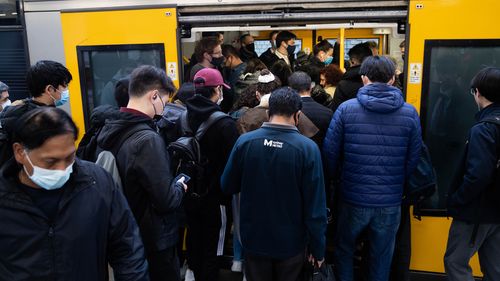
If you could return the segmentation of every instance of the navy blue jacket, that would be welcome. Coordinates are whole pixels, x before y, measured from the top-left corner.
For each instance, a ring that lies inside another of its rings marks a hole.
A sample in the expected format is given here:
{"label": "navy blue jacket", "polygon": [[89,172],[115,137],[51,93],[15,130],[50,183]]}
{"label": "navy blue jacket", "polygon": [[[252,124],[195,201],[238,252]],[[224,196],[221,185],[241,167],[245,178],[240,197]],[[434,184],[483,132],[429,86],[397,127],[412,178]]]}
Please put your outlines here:
{"label": "navy blue jacket", "polygon": [[493,104],[481,110],[475,118],[479,121],[471,128],[466,148],[466,153],[461,168],[457,174],[457,178],[451,186],[448,201],[448,211],[449,215],[456,219],[472,223],[500,223],[500,179],[495,181],[495,177],[498,177],[497,164],[500,153],[500,129],[498,125],[482,121],[494,117],[500,117],[500,104]]}
{"label": "navy blue jacket", "polygon": [[268,123],[264,123],[261,128],[241,136],[236,143],[232,151],[221,180],[223,191],[229,194],[234,194],[241,192],[240,202],[241,206],[241,237],[244,250],[248,254],[280,259],[286,259],[297,255],[305,250],[307,244],[312,255],[319,260],[323,259],[325,250],[326,219],[326,207],[323,174],[320,151],[315,143],[306,137],[302,136],[295,127]]}
{"label": "navy blue jacket", "polygon": [[404,102],[400,89],[381,83],[372,83],[358,90],[357,98],[342,103],[335,113],[326,135],[323,150],[327,160],[329,172],[333,174],[339,166],[342,170],[341,181],[341,189],[342,199],[346,202],[357,206],[368,207],[382,207],[397,206],[401,204],[404,184],[406,179],[417,165],[420,156],[421,142],[421,131],[418,113],[413,106]]}

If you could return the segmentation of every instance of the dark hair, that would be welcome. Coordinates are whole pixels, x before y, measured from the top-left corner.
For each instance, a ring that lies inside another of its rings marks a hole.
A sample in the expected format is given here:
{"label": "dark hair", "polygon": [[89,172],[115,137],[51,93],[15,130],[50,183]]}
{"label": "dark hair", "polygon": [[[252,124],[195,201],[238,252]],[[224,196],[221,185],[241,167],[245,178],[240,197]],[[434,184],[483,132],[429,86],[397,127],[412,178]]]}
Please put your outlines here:
{"label": "dark hair", "polygon": [[251,34],[247,33],[242,35],[241,35],[239,40],[241,41],[239,42],[243,42],[246,37],[251,36],[253,36]]}
{"label": "dark hair", "polygon": [[178,99],[179,100],[183,103],[185,104],[187,99],[188,99],[194,96],[195,92],[195,87],[194,83],[188,82],[183,84],[182,85],[179,89],[174,97],[174,99]]}
{"label": "dark hair", "polygon": [[237,57],[235,58],[240,58],[240,57],[239,53],[237,49],[231,45],[227,44],[223,45],[222,46],[222,53],[225,58],[227,58],[230,56]]}
{"label": "dark hair", "polygon": [[253,73],[267,69],[267,67],[261,60],[256,58],[252,58],[245,63],[247,63],[247,67],[245,69],[243,73]]}
{"label": "dark hair", "polygon": [[16,125],[13,132],[13,142],[21,143],[24,147],[30,150],[38,148],[44,144],[49,139],[53,137],[66,134],[71,133],[76,141],[78,134],[78,130],[75,124],[69,115],[63,110],[53,107],[39,107],[25,113],[16,121]]}
{"label": "dark hair", "polygon": [[474,77],[471,82],[471,88],[478,89],[481,95],[485,97],[488,101],[493,102],[500,102],[500,68],[494,67],[488,67],[479,71]]}
{"label": "dark hair", "polygon": [[288,85],[293,89],[300,93],[300,92],[307,91],[311,90],[311,85],[312,81],[310,76],[306,73],[302,71],[297,71],[291,75],[288,79]]}
{"label": "dark hair", "polygon": [[47,86],[50,85],[57,89],[60,86],[66,87],[72,79],[72,75],[67,68],[58,62],[46,60],[42,60],[33,65],[28,69],[26,77],[28,88],[30,92],[33,97],[37,97],[41,96]]}
{"label": "dark hair", "polygon": [[324,75],[325,76],[326,84],[329,85],[333,86],[337,86],[341,79],[342,79],[343,73],[341,69],[336,65],[332,64],[330,64],[324,68],[320,71],[320,75]]}
{"label": "dark hair", "polygon": [[296,39],[297,38],[296,35],[288,31],[284,30],[284,31],[279,32],[276,38],[276,47],[278,48],[280,47],[282,42],[286,42],[292,39]]}
{"label": "dark hair", "polygon": [[[268,94],[269,94],[276,89],[282,86],[282,83],[279,77],[275,76],[275,80],[267,83],[259,82],[256,83],[256,91],[258,91],[262,96]],[[263,70],[260,74],[261,76],[268,75],[271,73],[269,70]]]}
{"label": "dark hair", "polygon": [[400,48],[406,47],[405,46],[406,43],[404,39],[399,45],[399,49]]}
{"label": "dark hair", "polygon": [[359,73],[362,75],[366,76],[373,82],[387,83],[394,77],[395,73],[395,66],[391,59],[384,56],[368,56],[364,61],[361,66]]}
{"label": "dark hair", "polygon": [[129,88],[130,80],[129,76],[124,78],[120,79],[115,86],[115,89],[114,96],[118,106],[121,107],[125,107],[128,105],[129,97]]}
{"label": "dark hair", "polygon": [[323,40],[314,46],[313,51],[314,56],[315,56],[321,51],[325,52],[325,53],[329,51],[327,50],[333,49],[333,45],[327,40]]}
{"label": "dark hair", "polygon": [[161,69],[154,66],[148,65],[143,65],[133,70],[130,77],[129,96],[140,97],[152,90],[158,89],[164,91],[170,95],[175,93],[176,89],[171,79],[166,75],[165,71]]}
{"label": "dark hair", "polygon": [[280,81],[282,82],[282,86],[287,86],[288,81],[288,77],[292,75],[292,71],[290,67],[284,60],[279,60],[273,64],[270,70],[275,76],[279,77]]}
{"label": "dark hair", "polygon": [[256,96],[257,86],[257,84],[251,84],[242,91],[238,100],[234,107],[234,111],[238,110],[244,107],[248,107],[251,108],[255,107],[259,105],[259,101]]}
{"label": "dark hair", "polygon": [[196,86],[197,84],[201,84],[201,85],[205,84],[205,79],[202,77],[198,77],[193,81],[195,85],[195,94],[203,96],[210,99],[212,96],[216,94],[215,91],[215,89],[219,86]]}
{"label": "dark hair", "polygon": [[372,52],[367,43],[361,43],[352,47],[348,52],[348,54],[351,59],[355,59],[362,63],[366,57],[372,56]]}
{"label": "dark hair", "polygon": [[378,48],[378,44],[374,41],[370,41],[372,40],[366,42],[366,44],[367,44],[369,48]]}
{"label": "dark hair", "polygon": [[195,48],[195,56],[198,62],[202,62],[204,57],[204,53],[213,54],[214,50],[220,43],[217,37],[207,37],[203,38],[196,43]]}
{"label": "dark hair", "polygon": [[202,32],[202,38],[213,37],[217,37],[221,35],[224,35],[224,32],[219,32],[221,31],[216,32],[210,31],[206,31],[208,32]]}
{"label": "dark hair", "polygon": [[269,36],[269,40],[273,40],[272,39],[274,35],[279,33],[281,31],[277,30],[274,30],[270,32]]}
{"label": "dark hair", "polygon": [[282,87],[272,92],[269,99],[269,107],[268,112],[269,116],[279,115],[282,116],[287,116],[289,117],[296,113],[302,109],[302,101],[298,93],[294,90],[288,87]]}

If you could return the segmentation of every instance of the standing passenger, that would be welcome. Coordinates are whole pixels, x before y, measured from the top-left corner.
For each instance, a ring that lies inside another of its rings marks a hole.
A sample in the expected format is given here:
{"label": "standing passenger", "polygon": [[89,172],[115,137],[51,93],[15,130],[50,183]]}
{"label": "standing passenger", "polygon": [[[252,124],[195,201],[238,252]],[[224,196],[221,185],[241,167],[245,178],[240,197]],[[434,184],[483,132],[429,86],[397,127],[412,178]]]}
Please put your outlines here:
{"label": "standing passenger", "polygon": [[276,40],[276,50],[273,55],[267,63],[268,68],[271,68],[277,61],[282,60],[289,66],[293,72],[295,57],[295,52],[296,48],[295,43],[296,35],[288,31],[282,31],[277,34]]}
{"label": "standing passenger", "polygon": [[123,190],[140,228],[142,238],[145,246],[151,280],[180,280],[179,264],[176,252],[176,245],[178,238],[178,225],[176,213],[184,194],[184,185],[182,180],[176,181],[172,177],[169,159],[164,141],[158,133],[153,119],[161,115],[169,96],[175,92],[174,86],[163,70],[150,66],[141,66],[133,71],[130,78],[129,97],[128,107],[119,109],[123,113],[121,119],[115,120],[108,120],[99,134],[97,141],[101,148],[108,151],[116,150],[116,162],[123,186]]}
{"label": "standing passenger", "polygon": [[199,71],[204,68],[217,68],[222,66],[224,62],[224,57],[222,53],[221,42],[215,37],[206,37],[197,42],[195,48],[195,55],[198,63],[191,68],[189,81],[193,82],[195,74]]}
{"label": "standing passenger", "polygon": [[419,116],[414,107],[404,102],[401,91],[391,85],[395,78],[395,66],[387,57],[368,57],[363,63],[359,72],[365,85],[357,94],[357,98],[343,103],[336,111],[328,130],[323,148],[327,158],[329,173],[334,175],[338,166],[342,166],[342,170],[340,199],[341,203],[336,241],[335,264],[340,281],[353,281],[353,256],[358,236],[367,228],[370,248],[369,280],[388,281],[396,234],[400,222],[400,218],[403,189],[407,177],[412,173],[420,158],[421,136]]}
{"label": "standing passenger", "polygon": [[246,265],[245,269],[246,277],[249,281],[266,281],[271,280],[282,281],[297,280],[304,262],[306,248],[317,266],[323,264],[325,248],[326,214],[324,185],[320,151],[315,143],[298,133],[297,126],[302,103],[297,92],[289,88],[280,88],[271,94],[269,102],[269,111],[270,121],[263,124],[261,128],[240,137],[232,151],[222,177],[222,190],[229,195],[241,192],[241,237],[245,255]]}
{"label": "standing passenger", "polygon": [[253,36],[249,34],[245,34],[240,37],[241,48],[240,51],[240,55],[241,59],[245,62],[251,59],[258,58],[258,56],[255,51],[255,45]]}
{"label": "standing passenger", "polygon": [[277,48],[276,45],[276,39],[279,32],[280,31],[274,30],[269,34],[269,41],[271,45],[272,46],[265,51],[265,52],[260,55],[259,59],[269,68],[271,67],[274,61],[274,54]]}
{"label": "standing passenger", "polygon": [[11,101],[9,98],[9,91],[8,93],[9,88],[6,84],[0,81],[0,112],[4,110],[7,107],[11,105]]}
{"label": "standing passenger", "polygon": [[16,122],[13,141],[14,158],[3,164],[0,177],[0,244],[0,275],[2,280],[42,280],[103,281],[108,279],[108,263],[113,267],[115,281],[125,280],[148,281],[147,264],[137,224],[123,195],[107,172],[94,164],[75,158],[75,144],[78,134],[76,126],[67,113],[59,109],[44,107],[40,107],[25,114]]}
{"label": "standing passenger", "polygon": [[[471,84],[471,92],[480,111],[476,114],[477,122],[471,129],[465,150],[466,154],[457,177],[449,192],[448,203],[448,211],[453,220],[449,233],[447,248],[444,259],[446,272],[450,281],[475,281],[469,263],[472,256],[478,252],[482,273],[484,274],[483,281],[500,281],[500,176],[498,164],[500,152],[500,128],[498,124],[500,117],[500,68],[484,68],[474,77]],[[496,124],[487,121],[492,119]]]}

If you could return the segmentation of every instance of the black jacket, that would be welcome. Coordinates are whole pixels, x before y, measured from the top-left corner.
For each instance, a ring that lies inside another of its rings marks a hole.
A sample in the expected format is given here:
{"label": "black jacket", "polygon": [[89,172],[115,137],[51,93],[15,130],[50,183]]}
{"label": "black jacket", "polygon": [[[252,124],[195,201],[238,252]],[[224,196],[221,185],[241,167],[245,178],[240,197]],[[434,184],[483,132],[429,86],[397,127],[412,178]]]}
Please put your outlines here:
{"label": "black jacket", "polygon": [[55,220],[51,222],[42,210],[35,205],[28,194],[20,188],[17,176],[21,168],[13,159],[3,166],[0,178],[0,226],[0,275],[2,280],[43,280],[102,281],[107,280],[108,262],[113,266],[115,280],[149,280],[147,266],[144,256],[144,249],[139,234],[139,230],[126,201],[108,173],[94,164],[77,159],[73,167],[73,172],[69,180],[62,188],[64,189]]}
{"label": "black jacket", "polygon": [[267,50],[259,56],[259,59],[266,65],[269,70],[275,61],[276,62],[277,57],[275,56],[273,51],[272,48],[268,48],[268,50]]}
{"label": "black jacket", "polygon": [[310,76],[312,81],[316,83],[316,85],[320,85],[320,72],[325,66],[325,64],[319,60],[316,56],[312,55],[311,55],[307,61],[301,66],[296,69],[305,72]]}
{"label": "black jacket", "polygon": [[[225,205],[230,203],[230,197],[223,196],[220,187],[220,179],[231,151],[239,135],[235,121],[231,118],[223,118],[210,127],[200,141],[200,149],[203,156],[207,158],[208,162],[205,171],[204,180],[208,186],[207,204],[219,205],[223,204]],[[207,98],[200,95],[195,95],[194,97],[187,100],[186,104],[188,112],[188,120],[191,130],[196,131],[200,124],[206,120],[213,112],[221,110],[220,107]]]}
{"label": "black jacket", "polygon": [[177,210],[181,203],[184,192],[183,187],[175,182],[172,176],[169,158],[164,141],[156,131],[155,126],[151,118],[127,113],[124,120],[108,120],[98,137],[98,145],[106,150],[111,150],[119,141],[129,129],[135,126],[144,126],[146,129],[135,133],[126,140],[116,155],[116,159],[123,186],[123,190],[140,228],[147,254],[156,251],[161,251],[176,244],[178,240],[178,231]]}
{"label": "black jacket", "polygon": [[500,223],[500,175],[497,165],[500,154],[500,126],[491,123],[481,122],[488,118],[500,117],[500,104],[492,104],[479,112],[476,117],[478,121],[471,129],[466,147],[466,151],[463,163],[449,191],[448,206],[448,213],[455,219],[465,221],[471,223]]}
{"label": "black jacket", "polygon": [[351,68],[343,75],[342,79],[337,86],[331,106],[332,111],[335,112],[339,105],[344,102],[348,100],[356,97],[358,91],[363,85],[359,71],[361,66],[356,66]]}
{"label": "black jacket", "polygon": [[311,138],[318,146],[321,150],[324,138],[327,130],[329,126],[333,115],[332,111],[328,108],[320,104],[315,101],[310,97],[302,97],[302,110],[301,108],[302,113],[306,115],[314,124],[319,130],[315,136]]}

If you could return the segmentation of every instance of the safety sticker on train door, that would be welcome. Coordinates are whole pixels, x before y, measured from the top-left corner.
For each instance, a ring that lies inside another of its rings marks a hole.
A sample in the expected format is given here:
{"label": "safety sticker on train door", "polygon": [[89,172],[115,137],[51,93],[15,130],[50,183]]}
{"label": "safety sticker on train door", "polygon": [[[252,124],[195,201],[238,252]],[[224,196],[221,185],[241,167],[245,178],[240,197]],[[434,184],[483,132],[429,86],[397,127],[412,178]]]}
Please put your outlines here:
{"label": "safety sticker on train door", "polygon": [[411,63],[410,66],[410,84],[419,84],[421,83],[422,73],[422,64],[420,63]]}
{"label": "safety sticker on train door", "polygon": [[172,80],[177,80],[177,63],[175,62],[168,62],[167,65],[167,74],[171,79]]}

